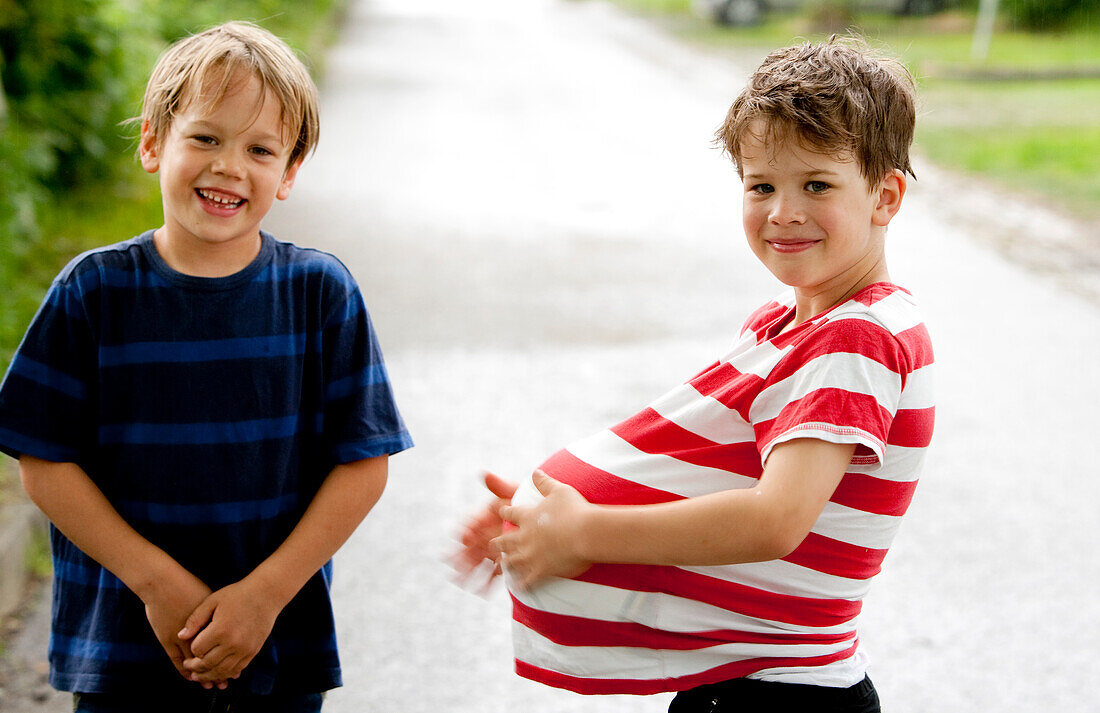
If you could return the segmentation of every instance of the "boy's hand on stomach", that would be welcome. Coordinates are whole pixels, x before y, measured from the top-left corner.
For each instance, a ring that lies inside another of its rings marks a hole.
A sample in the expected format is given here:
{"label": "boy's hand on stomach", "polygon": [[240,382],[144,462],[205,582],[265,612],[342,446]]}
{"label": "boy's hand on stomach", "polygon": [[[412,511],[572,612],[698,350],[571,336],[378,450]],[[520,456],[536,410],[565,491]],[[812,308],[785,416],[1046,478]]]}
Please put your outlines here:
{"label": "boy's hand on stomach", "polygon": [[190,680],[200,683],[206,688],[225,688],[225,681],[238,678],[260,650],[270,634],[281,608],[271,603],[271,598],[253,586],[247,578],[211,594],[195,608],[179,633],[179,639],[190,643],[191,656],[182,663]]}
{"label": "boy's hand on stomach", "polygon": [[593,564],[580,555],[584,516],[593,506],[575,489],[552,478],[540,471],[535,471],[532,481],[544,498],[537,506],[529,507],[510,505],[499,508],[500,517],[517,526],[492,541],[517,588],[527,589],[545,578],[552,577],[573,578],[584,572]]}
{"label": "boy's hand on stomach", "polygon": [[145,598],[146,615],[157,638],[181,676],[190,680],[192,674],[184,668],[184,661],[192,657],[192,651],[188,642],[180,639],[177,634],[195,608],[211,594],[211,589],[191,573],[181,567],[171,574],[161,578],[159,583]]}

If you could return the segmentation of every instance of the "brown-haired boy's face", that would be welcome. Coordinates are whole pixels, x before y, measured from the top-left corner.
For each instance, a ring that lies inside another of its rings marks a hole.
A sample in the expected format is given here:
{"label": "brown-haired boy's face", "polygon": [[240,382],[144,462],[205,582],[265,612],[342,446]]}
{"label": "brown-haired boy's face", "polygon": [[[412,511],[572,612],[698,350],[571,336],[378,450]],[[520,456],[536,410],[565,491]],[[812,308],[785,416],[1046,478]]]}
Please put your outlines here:
{"label": "brown-haired boy's face", "polygon": [[749,245],[758,258],[781,282],[795,288],[797,294],[818,297],[820,302],[829,304],[827,297],[840,298],[868,276],[885,279],[884,229],[894,211],[884,211],[882,184],[869,188],[857,162],[849,157],[817,153],[803,146],[793,136],[775,146],[764,146],[764,131],[752,131],[741,147],[741,164],[744,185],[743,222]]}
{"label": "brown-haired boy's face", "polygon": [[158,238],[171,248],[243,258],[259,249],[259,224],[275,200],[288,197],[299,164],[287,165],[291,147],[281,116],[281,106],[270,91],[263,93],[258,77],[250,77],[233,83],[222,99],[207,112],[201,97],[188,101],[173,118],[166,137],[155,137],[143,125],[141,143],[141,162],[146,171],[160,173],[165,225]]}

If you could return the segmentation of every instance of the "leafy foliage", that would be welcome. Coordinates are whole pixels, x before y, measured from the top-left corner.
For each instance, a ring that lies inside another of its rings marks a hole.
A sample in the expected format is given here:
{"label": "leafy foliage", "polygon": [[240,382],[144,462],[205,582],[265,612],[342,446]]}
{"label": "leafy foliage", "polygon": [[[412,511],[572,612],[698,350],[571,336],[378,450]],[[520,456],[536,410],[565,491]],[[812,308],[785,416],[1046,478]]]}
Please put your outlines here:
{"label": "leafy foliage", "polygon": [[1009,0],[1005,5],[1010,16],[1022,27],[1026,29],[1042,31],[1061,30],[1073,27],[1082,21],[1088,19],[1094,22],[1100,19],[1096,0]]}
{"label": "leafy foliage", "polygon": [[52,277],[73,254],[98,244],[123,239],[159,220],[159,201],[154,184],[133,164],[134,133],[123,122],[139,113],[141,93],[158,54],[172,40],[232,19],[254,20],[307,52],[318,52],[331,34],[342,0],[299,2],[295,0],[0,0],[0,374]]}

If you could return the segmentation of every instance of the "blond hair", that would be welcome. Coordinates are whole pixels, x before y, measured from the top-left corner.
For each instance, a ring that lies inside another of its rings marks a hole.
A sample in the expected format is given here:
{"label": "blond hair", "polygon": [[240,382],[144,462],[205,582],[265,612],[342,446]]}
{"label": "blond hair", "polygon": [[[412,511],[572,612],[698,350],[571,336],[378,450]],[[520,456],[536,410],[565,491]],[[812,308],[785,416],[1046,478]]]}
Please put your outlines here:
{"label": "blond hair", "polygon": [[755,136],[770,148],[792,138],[813,151],[835,155],[848,154],[859,163],[861,173],[870,185],[876,183],[895,168],[914,176],[909,157],[916,119],[915,84],[910,72],[898,61],[874,52],[861,39],[832,37],[828,42],[793,46],[771,52],[752,76],[748,85],[734,101],[716,135],[716,142],[723,147],[742,173],[742,143],[754,130],[753,125],[760,119],[764,125],[764,134]]}
{"label": "blond hair", "polygon": [[159,143],[164,140],[176,113],[201,96],[204,102],[203,110],[208,111],[222,101],[242,75],[255,77],[261,82],[261,97],[270,89],[281,105],[281,121],[293,143],[287,166],[305,157],[316,147],[319,131],[319,118],[317,88],[303,62],[284,42],[263,28],[249,22],[230,22],[177,41],[160,56],[149,79],[142,103],[141,120]]}

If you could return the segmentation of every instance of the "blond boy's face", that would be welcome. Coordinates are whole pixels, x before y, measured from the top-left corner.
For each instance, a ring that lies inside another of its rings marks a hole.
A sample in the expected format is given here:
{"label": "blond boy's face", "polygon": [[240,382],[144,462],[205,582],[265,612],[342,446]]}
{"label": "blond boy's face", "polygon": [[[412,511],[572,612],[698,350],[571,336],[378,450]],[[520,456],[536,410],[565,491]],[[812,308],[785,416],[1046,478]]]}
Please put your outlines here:
{"label": "blond boy's face", "polygon": [[159,172],[165,220],[163,238],[168,248],[227,257],[254,256],[260,243],[259,226],[275,200],[287,198],[300,164],[288,165],[291,140],[281,121],[281,105],[271,92],[262,93],[260,79],[251,76],[245,82],[238,79],[212,111],[203,112],[203,101],[188,101],[172,121],[166,137],[153,136],[143,125],[140,150],[142,166],[149,172]]}
{"label": "blond boy's face", "polygon": [[750,247],[761,262],[783,283],[794,288],[797,296],[810,298],[827,306],[871,282],[887,279],[884,251],[885,227],[898,208],[904,189],[904,175],[900,176],[900,193],[892,192],[899,177],[892,175],[871,187],[861,174],[859,164],[848,157],[817,153],[801,146],[794,136],[776,146],[765,146],[761,140],[763,125],[757,125],[742,146],[741,166],[744,186],[743,225]]}

